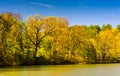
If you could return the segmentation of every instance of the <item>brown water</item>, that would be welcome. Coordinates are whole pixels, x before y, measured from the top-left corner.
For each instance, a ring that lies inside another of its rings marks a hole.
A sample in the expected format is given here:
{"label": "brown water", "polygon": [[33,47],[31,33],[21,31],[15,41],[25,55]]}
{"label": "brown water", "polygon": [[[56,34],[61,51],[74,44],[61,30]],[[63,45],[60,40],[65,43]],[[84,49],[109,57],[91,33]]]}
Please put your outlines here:
{"label": "brown water", "polygon": [[120,64],[86,64],[82,65],[84,64],[81,64],[77,65],[55,65],[39,66],[34,66],[18,67],[14,67],[4,68],[0,68],[0,76],[120,76]]}

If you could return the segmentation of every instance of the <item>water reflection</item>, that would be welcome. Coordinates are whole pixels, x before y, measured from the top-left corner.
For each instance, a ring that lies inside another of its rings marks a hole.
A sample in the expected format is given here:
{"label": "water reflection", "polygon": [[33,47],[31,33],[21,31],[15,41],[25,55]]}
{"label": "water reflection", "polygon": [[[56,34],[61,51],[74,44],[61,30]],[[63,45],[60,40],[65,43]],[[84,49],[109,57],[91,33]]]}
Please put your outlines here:
{"label": "water reflection", "polygon": [[92,64],[86,65],[88,64],[84,65],[80,64],[81,65],[57,65],[41,66],[30,66],[26,67],[28,66],[20,67],[14,67],[4,68],[0,68],[0,76],[120,76],[120,64]]}

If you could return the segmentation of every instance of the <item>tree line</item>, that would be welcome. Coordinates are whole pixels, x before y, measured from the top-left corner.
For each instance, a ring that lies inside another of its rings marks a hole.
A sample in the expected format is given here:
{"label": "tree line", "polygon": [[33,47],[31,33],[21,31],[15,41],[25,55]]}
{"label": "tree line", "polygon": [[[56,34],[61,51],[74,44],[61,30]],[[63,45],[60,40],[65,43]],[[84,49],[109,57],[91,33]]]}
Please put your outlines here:
{"label": "tree line", "polygon": [[26,18],[26,22],[24,22],[19,14],[8,12],[4,13],[1,13],[0,16],[0,66],[13,65],[33,65],[58,64],[65,64],[86,63],[119,63],[120,61],[120,25],[117,25],[114,29],[111,24],[106,24],[102,26],[98,25],[88,25],[90,26],[84,25],[76,25],[70,26],[68,21],[67,18],[60,18],[53,16],[41,17],[43,16],[38,15],[30,16]]}

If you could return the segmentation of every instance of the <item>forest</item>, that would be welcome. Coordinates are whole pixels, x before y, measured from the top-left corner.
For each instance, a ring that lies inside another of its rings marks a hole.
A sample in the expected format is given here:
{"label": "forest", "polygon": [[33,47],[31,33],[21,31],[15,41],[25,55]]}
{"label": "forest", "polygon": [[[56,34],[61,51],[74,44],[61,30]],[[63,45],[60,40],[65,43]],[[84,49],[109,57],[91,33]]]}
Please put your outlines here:
{"label": "forest", "polygon": [[97,25],[78,25],[80,24],[73,25],[69,25],[68,19],[63,17],[59,17],[51,16],[42,17],[41,15],[37,14],[33,16],[28,16],[24,22],[21,17],[20,14],[8,12],[5,12],[0,14],[0,66],[9,66],[30,65],[47,65],[68,64],[88,64],[109,63],[120,63],[120,26],[119,24],[114,27],[113,28],[111,24],[105,24],[101,26],[96,24]]}

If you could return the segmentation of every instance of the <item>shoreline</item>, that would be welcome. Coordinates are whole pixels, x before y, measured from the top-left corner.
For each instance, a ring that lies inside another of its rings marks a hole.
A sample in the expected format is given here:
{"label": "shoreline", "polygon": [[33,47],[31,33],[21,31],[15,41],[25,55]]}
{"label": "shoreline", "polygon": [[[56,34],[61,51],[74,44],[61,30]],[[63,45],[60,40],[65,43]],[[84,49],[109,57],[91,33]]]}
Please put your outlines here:
{"label": "shoreline", "polygon": [[63,64],[44,64],[40,65],[38,64],[26,65],[0,65],[0,68],[5,68],[8,67],[6,68],[11,67],[23,67],[36,66],[44,66],[48,65],[46,66],[53,65],[85,65],[98,64],[120,64],[120,62],[115,63],[111,62],[112,63],[75,63]]}

